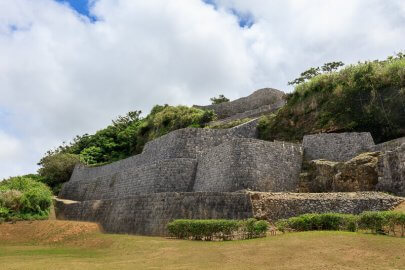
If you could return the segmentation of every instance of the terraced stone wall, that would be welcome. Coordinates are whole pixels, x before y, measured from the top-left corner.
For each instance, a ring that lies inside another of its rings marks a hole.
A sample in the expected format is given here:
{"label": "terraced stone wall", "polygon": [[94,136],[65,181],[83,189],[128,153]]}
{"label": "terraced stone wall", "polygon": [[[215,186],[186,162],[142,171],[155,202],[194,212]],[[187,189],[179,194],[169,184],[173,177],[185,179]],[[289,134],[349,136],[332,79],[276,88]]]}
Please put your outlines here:
{"label": "terraced stone wall", "polygon": [[361,133],[352,132],[348,133],[324,133],[304,136],[302,145],[304,150],[304,160],[310,160],[323,159],[331,161],[347,161],[364,152],[372,151],[375,145],[371,134],[367,132]]}
{"label": "terraced stone wall", "polygon": [[121,170],[108,172],[104,175],[94,178],[81,181],[70,181],[65,183],[59,195],[60,198],[79,201],[107,199],[123,198],[139,194],[166,192],[184,192],[191,191],[193,187],[197,163],[196,159],[176,158],[178,159],[163,160]]}
{"label": "terraced stone wall", "polygon": [[299,176],[301,170],[302,156],[302,149],[300,145],[288,143],[276,142],[269,142],[251,139],[234,139],[218,146],[210,149],[201,155],[198,159],[198,164],[196,178],[194,187],[194,191],[199,192],[212,192],[216,191],[225,192],[231,192],[246,189],[261,191],[294,191],[298,188]]}

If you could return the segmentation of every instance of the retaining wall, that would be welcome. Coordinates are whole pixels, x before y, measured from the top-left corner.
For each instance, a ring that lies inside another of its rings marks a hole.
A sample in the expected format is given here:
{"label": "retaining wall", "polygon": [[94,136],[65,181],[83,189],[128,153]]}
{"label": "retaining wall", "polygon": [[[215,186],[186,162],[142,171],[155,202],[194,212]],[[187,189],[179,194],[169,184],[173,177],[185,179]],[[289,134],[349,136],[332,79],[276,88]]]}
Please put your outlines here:
{"label": "retaining wall", "polygon": [[378,165],[378,183],[376,187],[379,191],[389,192],[401,196],[405,196],[405,142],[401,146],[392,151],[383,152],[379,158]]}
{"label": "retaining wall", "polygon": [[169,192],[184,192],[191,191],[193,187],[197,163],[197,160],[181,158],[179,159],[162,160],[135,167],[127,168],[126,170],[114,171],[109,172],[104,175],[94,178],[81,181],[70,181],[64,184],[59,197],[63,199],[75,200],[80,201],[91,200],[110,199],[126,197],[138,194]]}
{"label": "retaining wall", "polygon": [[242,193],[157,193],[153,194],[147,194],[111,200],[86,201],[67,204],[61,201],[56,201],[56,213],[58,219],[65,219],[72,220],[96,222],[100,224],[106,232],[115,233],[127,233],[145,235],[166,235],[167,231],[166,227],[167,223],[174,219],[184,218],[191,219],[210,219],[214,218],[223,219],[244,219],[252,217],[252,210],[249,195]]}
{"label": "retaining wall", "polygon": [[304,150],[304,160],[310,160],[323,159],[333,161],[347,161],[359,154],[363,152],[367,152],[373,150],[375,145],[371,134],[367,132],[360,133],[354,132],[348,133],[324,133],[304,136],[302,145]]}
{"label": "retaining wall", "polygon": [[194,191],[199,192],[212,192],[216,191],[225,192],[231,192],[246,189],[262,191],[294,191],[298,188],[299,174],[301,170],[302,156],[302,148],[298,145],[289,143],[269,142],[251,139],[233,139],[209,150],[199,156]]}
{"label": "retaining wall", "polygon": [[254,217],[271,221],[292,217],[308,213],[323,213],[332,212],[350,214],[359,214],[365,211],[377,211],[390,210],[397,206],[401,203],[405,201],[403,198],[397,197],[382,193],[374,192],[361,192],[351,193],[348,192],[344,193],[251,193],[251,198],[254,215]]}
{"label": "retaining wall", "polygon": [[115,233],[127,233],[145,235],[167,235],[166,224],[172,220],[182,218],[191,219],[244,219],[252,217],[273,221],[306,213],[336,212],[357,214],[363,211],[378,210],[389,210],[403,202],[403,198],[396,197],[385,194],[372,192],[362,193],[325,193],[321,194],[273,193],[260,193],[256,192],[242,193],[167,193],[147,194],[111,200],[100,200],[77,202],[65,202],[57,199],[55,203],[57,219],[63,219],[96,222],[100,224],[106,232]]}

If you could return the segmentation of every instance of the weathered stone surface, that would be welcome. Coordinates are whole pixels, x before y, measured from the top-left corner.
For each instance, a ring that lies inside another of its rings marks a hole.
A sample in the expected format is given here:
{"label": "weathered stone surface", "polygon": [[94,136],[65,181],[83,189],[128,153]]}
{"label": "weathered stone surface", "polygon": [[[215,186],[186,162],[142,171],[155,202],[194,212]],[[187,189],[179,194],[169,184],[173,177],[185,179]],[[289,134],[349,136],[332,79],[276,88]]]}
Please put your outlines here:
{"label": "weathered stone surface", "polygon": [[229,192],[247,189],[261,191],[294,191],[298,188],[299,174],[301,170],[302,156],[302,150],[300,145],[291,143],[269,142],[251,139],[234,139],[211,149],[200,156],[198,160],[198,165],[194,191],[212,191]]}
{"label": "weathered stone surface", "polygon": [[401,196],[405,196],[405,142],[401,146],[392,151],[388,151],[383,153],[379,160],[378,165],[378,179],[377,190],[388,192]]}
{"label": "weathered stone surface", "polygon": [[375,151],[381,151],[383,152],[388,151],[392,151],[396,149],[405,143],[405,137],[401,137],[403,138],[400,138],[389,141],[379,144],[375,145],[374,150]]}
{"label": "weathered stone surface", "polygon": [[347,161],[359,154],[365,152],[372,151],[375,145],[370,133],[366,132],[362,133],[324,133],[304,136],[303,140],[304,158],[306,160],[310,160],[323,159],[331,161]]}
{"label": "weathered stone surface", "polygon": [[204,106],[200,106],[194,105],[194,107],[209,110],[213,110],[217,115],[219,119],[230,117],[229,121],[251,117],[255,117],[263,114],[272,112],[282,107],[285,103],[284,96],[286,95],[281,91],[270,88],[264,88],[256,91],[250,95],[233,101],[219,104]]}
{"label": "weathered stone surface", "polygon": [[371,152],[361,154],[346,162],[338,162],[323,160],[313,160],[306,163],[306,171],[300,175],[300,192],[342,192],[365,191],[375,191],[378,180],[378,174],[377,167],[379,152]]}
{"label": "weathered stone surface", "polygon": [[325,193],[321,194],[307,193],[266,193],[260,192],[230,193],[207,192],[209,193],[164,193],[146,194],[108,200],[97,200],[77,202],[65,202],[59,199],[55,203],[57,218],[62,219],[97,222],[101,225],[106,232],[117,233],[126,233],[148,235],[167,235],[166,224],[174,219],[184,218],[191,219],[210,219],[214,218],[233,219],[245,219],[251,217],[272,221],[308,213],[336,212],[357,214],[363,211],[392,209],[405,200],[402,198],[374,192],[362,193]]}
{"label": "weathered stone surface", "polygon": [[191,219],[210,219],[214,218],[223,219],[244,219],[252,217],[252,208],[249,195],[245,193],[157,193],[153,194],[145,194],[122,198],[107,200],[101,200],[85,201],[67,204],[62,201],[56,201],[56,213],[58,219],[98,222],[106,232],[115,233],[126,233],[146,235],[166,235],[167,231],[166,227],[167,223],[174,219],[184,218]]}
{"label": "weathered stone surface", "polygon": [[404,198],[392,196],[387,194],[375,192],[339,193],[270,193],[252,192],[251,196],[253,211],[253,216],[259,219],[266,219],[270,221],[274,221],[299,215],[309,213],[318,213],[333,212],[351,214],[358,214],[365,211],[375,211],[390,210],[394,208],[404,201]]}
{"label": "weathered stone surface", "polygon": [[175,159],[163,160],[125,169],[125,170],[114,171],[98,177],[81,181],[70,181],[65,183],[59,195],[60,198],[80,201],[121,198],[139,194],[166,192],[181,192],[192,191],[197,164],[196,159],[177,158]]}

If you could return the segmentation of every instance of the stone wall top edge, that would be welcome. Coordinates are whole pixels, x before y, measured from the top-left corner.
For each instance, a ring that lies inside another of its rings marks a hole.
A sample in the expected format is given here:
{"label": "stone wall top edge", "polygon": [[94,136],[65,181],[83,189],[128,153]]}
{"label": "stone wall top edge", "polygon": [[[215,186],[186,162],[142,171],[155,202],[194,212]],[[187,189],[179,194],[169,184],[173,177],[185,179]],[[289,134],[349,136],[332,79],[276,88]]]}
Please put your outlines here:
{"label": "stone wall top edge", "polygon": [[283,192],[267,192],[251,191],[247,192],[252,195],[255,194],[278,198],[290,199],[291,198],[298,199],[302,199],[304,200],[313,198],[316,199],[334,199],[339,198],[348,199],[371,198],[394,199],[405,201],[405,198],[393,195],[388,194],[383,192],[374,191],[354,192],[336,192],[314,193],[305,193]]}

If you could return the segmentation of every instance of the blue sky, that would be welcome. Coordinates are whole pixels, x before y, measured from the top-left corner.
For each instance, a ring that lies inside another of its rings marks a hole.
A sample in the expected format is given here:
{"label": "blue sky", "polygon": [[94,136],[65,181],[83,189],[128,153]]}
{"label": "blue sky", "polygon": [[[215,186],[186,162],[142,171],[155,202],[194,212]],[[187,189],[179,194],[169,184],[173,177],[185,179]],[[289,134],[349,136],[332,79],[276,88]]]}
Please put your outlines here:
{"label": "blue sky", "polygon": [[[94,21],[97,19],[89,13],[89,1],[87,0],[55,0],[55,1],[63,3],[67,3],[75,10],[79,13],[83,15],[88,17],[90,20]],[[248,12],[242,12],[234,8],[230,8],[229,7],[228,12],[234,15],[237,19],[240,27],[248,27],[248,28],[252,26],[254,22],[254,18],[252,14]],[[216,9],[219,7],[215,1],[216,0],[201,0],[205,3],[211,5]]]}
{"label": "blue sky", "polygon": [[91,21],[95,21],[97,19],[89,13],[89,1],[87,0],[55,0],[56,2],[67,3],[75,10],[79,13],[89,18]]}

